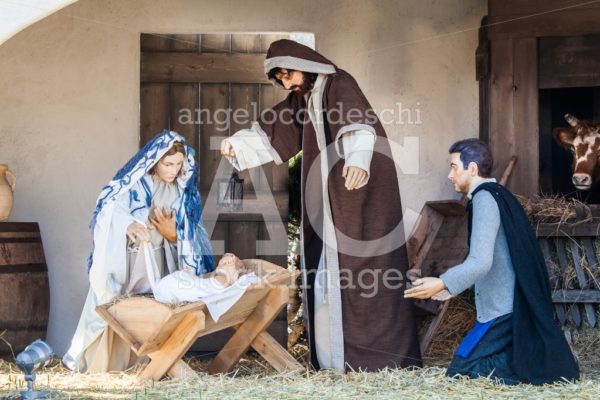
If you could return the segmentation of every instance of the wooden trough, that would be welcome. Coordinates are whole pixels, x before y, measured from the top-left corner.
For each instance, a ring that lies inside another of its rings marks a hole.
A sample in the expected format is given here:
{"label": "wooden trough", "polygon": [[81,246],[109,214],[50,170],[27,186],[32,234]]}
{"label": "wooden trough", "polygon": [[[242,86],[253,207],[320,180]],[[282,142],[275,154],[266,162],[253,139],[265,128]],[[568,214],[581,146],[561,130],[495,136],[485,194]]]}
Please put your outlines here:
{"label": "wooden trough", "polygon": [[204,302],[200,301],[173,307],[156,301],[152,298],[142,296],[126,298],[115,303],[99,306],[96,310],[114,331],[131,346],[132,350],[139,356],[148,356],[151,361],[139,374],[142,379],[160,379],[166,374],[172,377],[181,377],[195,372],[181,359],[196,339],[233,326],[235,333],[208,366],[209,373],[218,373],[230,371],[251,346],[270,364],[278,371],[304,369],[266,330],[281,310],[288,302],[290,290],[299,272],[289,272],[281,267],[263,260],[251,259],[243,260],[247,267],[252,269],[262,280],[250,286],[239,301],[216,322],[212,320]]}

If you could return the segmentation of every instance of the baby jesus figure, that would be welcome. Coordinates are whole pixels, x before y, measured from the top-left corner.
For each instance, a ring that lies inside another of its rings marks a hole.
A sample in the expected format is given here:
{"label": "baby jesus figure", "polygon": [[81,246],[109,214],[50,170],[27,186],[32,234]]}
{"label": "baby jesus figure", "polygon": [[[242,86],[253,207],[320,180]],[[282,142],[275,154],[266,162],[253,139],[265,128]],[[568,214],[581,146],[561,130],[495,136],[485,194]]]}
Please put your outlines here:
{"label": "baby jesus figure", "polygon": [[241,259],[231,253],[225,253],[219,262],[214,272],[198,276],[192,270],[178,270],[164,277],[157,283],[154,293],[155,300],[164,303],[205,301],[212,318],[216,321],[238,301],[248,287],[259,280],[258,276],[246,267]]}

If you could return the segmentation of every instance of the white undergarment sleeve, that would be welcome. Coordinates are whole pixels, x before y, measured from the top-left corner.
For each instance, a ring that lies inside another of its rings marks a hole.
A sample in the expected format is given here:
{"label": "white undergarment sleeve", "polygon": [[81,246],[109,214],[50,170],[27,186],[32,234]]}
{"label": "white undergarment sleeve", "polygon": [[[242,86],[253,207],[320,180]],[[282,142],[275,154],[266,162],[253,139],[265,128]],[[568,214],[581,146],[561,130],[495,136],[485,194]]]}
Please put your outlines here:
{"label": "white undergarment sleeve", "polygon": [[361,168],[367,172],[367,177],[364,183],[356,188],[364,187],[368,182],[370,175],[370,167],[376,136],[372,133],[366,130],[357,130],[345,135],[340,138],[342,146],[343,157],[345,161],[345,166],[349,167],[351,166]]}

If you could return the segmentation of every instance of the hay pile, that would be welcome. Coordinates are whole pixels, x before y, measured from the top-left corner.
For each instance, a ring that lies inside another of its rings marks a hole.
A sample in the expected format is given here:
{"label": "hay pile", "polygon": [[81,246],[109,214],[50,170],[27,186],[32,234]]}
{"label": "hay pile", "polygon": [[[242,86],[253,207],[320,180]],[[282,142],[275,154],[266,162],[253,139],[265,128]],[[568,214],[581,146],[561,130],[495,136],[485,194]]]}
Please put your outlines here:
{"label": "hay pile", "polygon": [[[327,399],[395,399],[399,398],[422,399],[468,399],[561,398],[596,399],[600,397],[600,380],[585,379],[575,384],[558,384],[539,387],[526,385],[508,386],[498,385],[487,379],[470,380],[466,379],[454,380],[444,377],[444,368],[430,367],[411,371],[405,370],[396,370],[373,373],[356,372],[345,374],[326,371],[297,374],[277,374],[257,359],[247,358],[231,374],[211,376],[199,371],[197,376],[184,379],[142,383],[136,379],[134,372],[106,374],[73,374],[63,369],[58,362],[38,376],[38,389],[51,389],[55,399],[216,399],[308,399],[312,398]],[[0,395],[4,398],[17,398],[18,391],[24,386],[22,378],[12,363],[0,362]]]}
{"label": "hay pile", "polygon": [[[467,295],[461,295],[449,300],[449,306],[426,352],[422,355],[424,362],[428,365],[448,366],[456,349],[464,337],[474,324],[476,320],[476,312],[471,297]],[[420,335],[424,336],[424,331],[431,321],[431,318],[426,318],[422,323]]]}
{"label": "hay pile", "polygon": [[533,225],[540,223],[559,223],[557,224],[578,222],[579,223],[591,221],[593,217],[592,209],[587,205],[575,199],[570,199],[559,196],[535,196],[531,198],[518,195],[516,196]]}

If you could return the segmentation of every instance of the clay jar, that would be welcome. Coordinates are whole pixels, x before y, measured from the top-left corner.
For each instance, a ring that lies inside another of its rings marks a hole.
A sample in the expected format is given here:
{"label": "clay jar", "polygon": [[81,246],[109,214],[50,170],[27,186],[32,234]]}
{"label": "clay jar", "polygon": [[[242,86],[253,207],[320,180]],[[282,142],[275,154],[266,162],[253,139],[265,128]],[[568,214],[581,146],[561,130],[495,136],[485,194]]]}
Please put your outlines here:
{"label": "clay jar", "polygon": [[[16,187],[16,177],[6,164],[0,164],[0,222],[7,221],[9,217],[12,210],[13,202],[13,193]],[[10,184],[7,178],[10,178],[12,182]]]}

